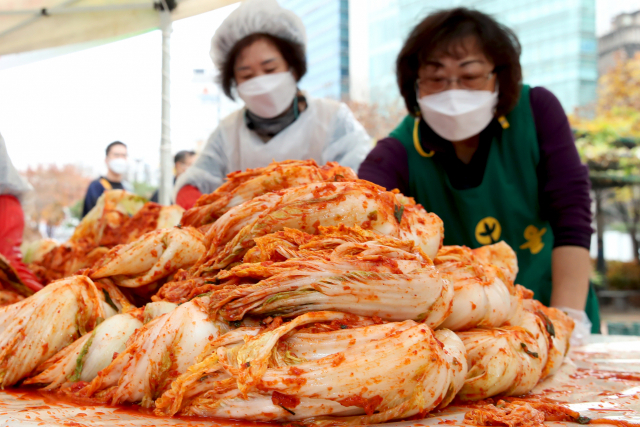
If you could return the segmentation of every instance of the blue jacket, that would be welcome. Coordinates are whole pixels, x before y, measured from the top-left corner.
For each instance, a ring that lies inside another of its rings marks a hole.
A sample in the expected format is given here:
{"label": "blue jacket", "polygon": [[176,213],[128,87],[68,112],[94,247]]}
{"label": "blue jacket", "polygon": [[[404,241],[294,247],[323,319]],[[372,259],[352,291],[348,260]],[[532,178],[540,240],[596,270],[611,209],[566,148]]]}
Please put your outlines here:
{"label": "blue jacket", "polygon": [[91,182],[87,190],[84,200],[82,217],[86,216],[89,211],[95,206],[99,197],[103,194],[105,190],[120,189],[124,189],[130,191],[130,187],[127,183],[110,181],[103,177],[101,177]]}

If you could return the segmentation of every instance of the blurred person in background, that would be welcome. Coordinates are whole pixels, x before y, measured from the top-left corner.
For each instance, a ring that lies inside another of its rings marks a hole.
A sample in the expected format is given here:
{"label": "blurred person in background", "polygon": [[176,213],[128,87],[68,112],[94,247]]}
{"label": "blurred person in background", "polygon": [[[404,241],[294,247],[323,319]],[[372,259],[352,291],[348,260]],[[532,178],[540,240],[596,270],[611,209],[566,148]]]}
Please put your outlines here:
{"label": "blurred person in background", "polygon": [[0,134],[0,253],[9,263],[24,284],[33,291],[37,291],[43,287],[22,261],[22,255],[20,249],[25,225],[24,216],[20,200],[24,194],[31,190],[31,186],[18,174],[8,155],[3,137]]}
{"label": "blurred person in background", "polygon": [[[174,169],[175,167],[174,186],[178,177],[184,173],[194,162],[197,154],[193,151],[183,150],[177,153],[174,157]],[[151,197],[150,201],[157,203],[159,203],[159,190],[156,190]]]}
{"label": "blurred person in background", "polygon": [[85,196],[82,215],[84,217],[96,204],[98,199],[106,190],[119,189],[123,189],[132,192],[133,188],[125,179],[125,175],[128,170],[128,156],[126,144],[119,141],[114,141],[107,146],[105,162],[108,170],[106,176],[98,178],[90,183]]}
{"label": "blurred person in background", "polygon": [[327,99],[313,99],[301,92],[296,85],[306,72],[307,64],[305,52],[306,34],[302,20],[292,12],[283,8],[274,0],[245,0],[219,27],[212,39],[211,56],[220,74],[220,84],[225,94],[233,100],[236,93],[245,103],[245,107],[223,119],[208,141],[203,151],[190,169],[178,178],[175,188],[176,202],[186,209],[191,208],[201,194],[213,192],[223,183],[226,175],[234,171],[266,166],[273,161],[315,159],[320,165],[332,160],[356,170],[371,148],[371,139],[344,103]]}
{"label": "blurred person in background", "polygon": [[600,322],[597,298],[589,283],[591,267],[589,252],[591,236],[590,183],[587,168],[580,161],[568,120],[558,99],[548,90],[523,84],[519,59],[521,50],[516,34],[483,13],[463,8],[439,11],[428,16],[414,28],[397,58],[396,67],[398,86],[410,113],[388,137],[380,141],[360,167],[359,177],[376,183],[390,190],[396,188],[442,218],[446,232],[444,245],[464,245],[474,248],[504,240],[516,251],[520,270],[516,282],[531,290],[542,303],[564,309],[576,322],[575,336],[587,337],[590,329],[599,333]]}

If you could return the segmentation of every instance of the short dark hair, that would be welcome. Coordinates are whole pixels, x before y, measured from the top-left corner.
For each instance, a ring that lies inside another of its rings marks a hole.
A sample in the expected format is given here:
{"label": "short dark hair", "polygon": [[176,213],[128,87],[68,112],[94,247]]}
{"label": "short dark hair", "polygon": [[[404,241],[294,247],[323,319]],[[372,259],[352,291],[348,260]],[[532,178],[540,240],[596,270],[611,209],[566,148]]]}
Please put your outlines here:
{"label": "short dark hair", "polygon": [[192,156],[196,154],[194,151],[184,150],[180,150],[174,157],[174,164],[176,164],[180,162],[184,162],[185,160],[188,156]]}
{"label": "short dark hair", "polygon": [[293,70],[298,81],[306,74],[307,68],[305,49],[303,45],[268,34],[262,33],[255,33],[247,36],[236,43],[229,53],[220,71],[219,81],[226,96],[234,100],[231,90],[234,80],[234,68],[237,57],[242,50],[257,41],[263,39],[273,44],[280,52],[284,59],[292,70]]}
{"label": "short dark hair", "polygon": [[106,147],[106,156],[108,156],[110,152],[110,151],[114,146],[121,145],[127,148],[126,144],[120,141],[115,141],[111,143]]}
{"label": "short dark hair", "polygon": [[409,112],[415,115],[419,110],[416,95],[416,83],[420,66],[433,54],[443,53],[455,56],[456,50],[460,48],[464,40],[469,37],[475,38],[485,55],[493,62],[499,88],[498,103],[496,109],[496,118],[504,115],[511,111],[518,102],[522,77],[520,61],[521,46],[513,31],[482,12],[465,8],[456,8],[437,12],[429,15],[411,31],[397,59],[396,66],[397,80],[400,91]]}

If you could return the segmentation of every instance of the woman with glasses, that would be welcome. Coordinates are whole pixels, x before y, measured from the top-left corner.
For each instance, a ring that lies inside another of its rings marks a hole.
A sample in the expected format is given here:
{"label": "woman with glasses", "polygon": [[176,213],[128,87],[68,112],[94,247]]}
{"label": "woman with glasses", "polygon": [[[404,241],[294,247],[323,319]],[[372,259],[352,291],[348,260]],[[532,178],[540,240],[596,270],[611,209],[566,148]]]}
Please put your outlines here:
{"label": "woman with glasses", "polygon": [[443,219],[445,230],[444,245],[465,245],[473,248],[504,240],[517,252],[520,270],[516,282],[534,291],[535,298],[545,304],[565,308],[583,327],[582,336],[589,334],[585,311],[591,321],[593,331],[600,331],[596,294],[589,288],[591,219],[588,170],[580,161],[567,118],[557,98],[545,88],[522,85],[519,43],[514,33],[483,13],[463,8],[433,13],[417,25],[410,34],[397,59],[396,68],[400,92],[410,113],[387,138],[381,140],[359,168],[359,176],[390,189],[397,188]]}

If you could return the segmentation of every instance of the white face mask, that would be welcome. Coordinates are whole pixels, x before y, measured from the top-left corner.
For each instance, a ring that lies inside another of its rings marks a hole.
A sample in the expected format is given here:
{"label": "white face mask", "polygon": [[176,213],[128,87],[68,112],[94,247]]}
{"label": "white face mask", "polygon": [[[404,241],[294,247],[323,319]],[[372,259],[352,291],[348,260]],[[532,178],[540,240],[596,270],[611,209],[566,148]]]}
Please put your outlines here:
{"label": "white face mask", "polygon": [[422,115],[427,124],[440,136],[449,141],[461,141],[478,134],[490,123],[494,116],[494,112],[498,99],[498,91],[496,87],[496,92],[454,89],[422,97],[418,101]]}
{"label": "white face mask", "polygon": [[122,158],[117,158],[113,159],[108,162],[108,166],[111,171],[116,174],[121,175],[127,172],[128,168],[128,163],[126,159]]}
{"label": "white face mask", "polygon": [[262,118],[273,118],[281,114],[290,107],[297,92],[297,83],[291,71],[262,75],[251,79],[237,86],[237,91],[240,98],[245,102],[247,109],[256,115]]}

